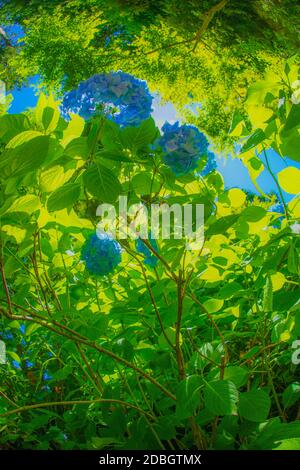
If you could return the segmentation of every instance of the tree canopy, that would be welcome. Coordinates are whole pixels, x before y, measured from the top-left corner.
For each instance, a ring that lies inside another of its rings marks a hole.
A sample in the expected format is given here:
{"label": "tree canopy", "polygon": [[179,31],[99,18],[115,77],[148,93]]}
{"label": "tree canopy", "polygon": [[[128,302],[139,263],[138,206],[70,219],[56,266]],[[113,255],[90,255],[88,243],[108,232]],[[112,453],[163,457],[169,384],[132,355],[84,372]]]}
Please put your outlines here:
{"label": "tree canopy", "polygon": [[[299,6],[297,1],[262,0],[250,2],[246,0],[214,1],[190,0],[182,3],[173,0],[157,1],[111,1],[90,0],[80,1],[73,0],[66,2],[57,1],[49,2],[3,2],[1,17],[3,22],[18,22],[24,28],[25,36],[14,50],[8,44],[2,50],[2,59],[6,65],[1,77],[10,87],[23,81],[31,75],[39,73],[47,87],[70,89],[78,85],[80,81],[102,71],[123,70],[148,81],[151,89],[160,92],[163,99],[172,101],[189,122],[197,124],[221,146],[229,141],[228,132],[233,110],[237,108],[244,113],[244,102],[248,87],[268,71],[277,74],[285,60],[293,55],[298,63],[299,37]],[[198,104],[197,112],[191,113],[188,103]]]}
{"label": "tree canopy", "polygon": [[[140,1],[55,1],[1,2],[1,77],[9,89],[25,83],[28,77],[38,73],[42,81],[37,106],[17,114],[7,113],[8,101],[0,110],[0,449],[81,450],[168,450],[182,453],[186,450],[300,450],[300,385],[297,374],[300,361],[299,257],[300,235],[300,70],[298,53],[298,3],[290,1]],[[257,195],[237,187],[227,188],[214,160],[217,148],[234,148],[256,186]],[[172,99],[181,113],[182,122],[166,122],[160,129],[151,115],[152,91],[159,91],[164,100]],[[193,238],[198,221],[191,220],[183,237],[177,236],[186,207],[201,208],[199,239]],[[157,236],[152,226],[152,209],[173,209]],[[276,193],[262,192],[258,177],[265,170],[276,186]],[[7,25],[17,22],[25,34],[17,43]],[[115,237],[113,232],[126,224],[130,236]],[[281,170],[274,170],[272,156],[276,153],[283,162]],[[113,220],[100,219],[105,211],[113,214]],[[131,210],[123,210],[124,197]],[[147,222],[143,232],[141,219]]]}

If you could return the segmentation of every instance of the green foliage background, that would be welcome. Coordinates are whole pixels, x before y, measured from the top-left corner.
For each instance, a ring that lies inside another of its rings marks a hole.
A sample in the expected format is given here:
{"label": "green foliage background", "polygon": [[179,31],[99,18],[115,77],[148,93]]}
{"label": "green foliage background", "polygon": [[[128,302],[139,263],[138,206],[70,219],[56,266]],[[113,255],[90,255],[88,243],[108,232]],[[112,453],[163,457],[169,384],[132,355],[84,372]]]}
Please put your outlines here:
{"label": "green foliage background", "polygon": [[[6,345],[8,358],[20,362],[21,370],[14,369],[10,363],[0,366],[0,443],[2,448],[67,449],[106,448],[129,449],[300,449],[298,365],[292,363],[293,345],[300,335],[299,284],[299,170],[291,165],[275,175],[266,152],[271,147],[282,156],[299,162],[300,104],[296,104],[294,84],[299,78],[298,57],[294,53],[299,37],[285,18],[292,11],[296,18],[297,6],[290,2],[267,2],[274,7],[268,11],[265,2],[229,2],[214,16],[198,42],[194,37],[209,11],[217,2],[187,2],[191,16],[185,23],[186,13],[176,2],[113,2],[104,10],[104,2],[29,2],[25,9],[7,4],[2,14],[25,25],[24,43],[16,48],[5,45],[2,56],[7,65],[1,76],[14,85],[37,71],[43,75],[45,88],[56,93],[63,80],[67,89],[96,72],[121,68],[149,81],[167,99],[171,97],[182,110],[190,95],[204,106],[197,122],[222,147],[238,140],[242,146],[240,157],[256,185],[256,178],[265,167],[273,177],[286,213],[279,224],[277,214],[268,210],[274,201],[267,193],[253,198],[240,189],[225,190],[222,177],[217,171],[203,178],[192,174],[176,178],[151,147],[159,132],[151,118],[136,128],[122,129],[101,117],[87,122],[75,114],[68,123],[60,116],[57,99],[41,93],[37,107],[16,116],[3,112],[0,118],[1,169],[1,330],[12,332],[14,340]],[[96,208],[101,202],[115,203],[119,194],[128,195],[130,202],[205,203],[205,242],[200,252],[185,251],[185,240],[159,240],[158,265],[154,270],[145,265],[132,240],[123,242],[122,263],[110,277],[98,278],[91,276],[80,262],[80,248],[97,223]],[[126,32],[104,47],[107,30],[114,32],[121,18]],[[235,20],[240,9],[245,14],[245,24]],[[284,201],[282,190],[294,196],[288,204]],[[49,391],[45,390],[44,373],[50,374]],[[257,26],[249,36],[246,19]],[[35,368],[26,369],[26,359],[34,360]],[[170,41],[187,43],[170,47]],[[95,167],[102,177],[95,181]],[[19,331],[22,324],[26,325],[25,333]]]}

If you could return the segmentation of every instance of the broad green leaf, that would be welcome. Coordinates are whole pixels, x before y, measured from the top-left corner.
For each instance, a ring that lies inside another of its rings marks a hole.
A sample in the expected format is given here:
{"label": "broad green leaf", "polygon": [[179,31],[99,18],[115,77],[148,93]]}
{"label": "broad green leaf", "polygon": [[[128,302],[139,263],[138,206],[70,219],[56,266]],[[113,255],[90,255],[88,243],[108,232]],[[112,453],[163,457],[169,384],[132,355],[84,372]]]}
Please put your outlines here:
{"label": "broad green leaf", "polygon": [[7,143],[14,137],[24,131],[29,130],[30,126],[28,117],[24,114],[7,114],[0,117],[0,138],[3,142]]}
{"label": "broad green leaf", "polygon": [[283,156],[287,157],[298,162],[300,162],[300,154],[299,150],[300,142],[300,130],[295,128],[289,132],[287,136],[281,136],[281,139],[280,150]]}
{"label": "broad green leaf", "polygon": [[6,351],[6,355],[10,356],[12,359],[18,362],[21,362],[21,359],[18,354],[13,351]]}
{"label": "broad green leaf", "polygon": [[57,127],[59,121],[60,115],[58,108],[55,108],[47,106],[44,110],[43,115],[43,125],[46,132],[49,133],[54,132]]}
{"label": "broad green leaf", "polygon": [[293,104],[290,111],[288,115],[282,132],[286,132],[285,133],[289,131],[295,127],[300,127],[300,104]]}
{"label": "broad green leaf", "polygon": [[65,366],[52,374],[52,380],[50,381],[58,381],[66,379],[72,372],[73,371],[73,367],[70,365],[65,365]]}
{"label": "broad green leaf", "polygon": [[113,437],[92,437],[91,441],[90,442],[91,449],[95,449],[100,450],[110,448],[114,445],[120,444],[120,441],[117,439]]}
{"label": "broad green leaf", "polygon": [[28,337],[32,334],[37,330],[41,328],[41,325],[33,323],[31,323],[31,325],[30,323],[26,329],[26,336]]}
{"label": "broad green leaf", "polygon": [[246,199],[246,194],[242,190],[237,188],[233,188],[228,191],[228,197],[230,201],[230,205],[235,208],[240,207],[245,203]]}
{"label": "broad green leaf", "polygon": [[49,212],[58,211],[67,208],[71,207],[77,200],[79,198],[81,187],[79,183],[68,183],[63,186],[59,188],[51,194],[47,202],[47,207]]}
{"label": "broad green leaf", "polygon": [[147,172],[143,172],[136,174],[132,179],[131,183],[134,190],[138,195],[147,195],[151,193],[154,193],[158,191],[160,187],[159,181],[155,178],[153,179],[152,175]]}
{"label": "broad green leaf", "polygon": [[74,172],[74,169],[66,170],[66,172],[62,165],[55,165],[41,172],[39,177],[40,187],[43,192],[51,192],[55,190],[66,183],[70,178]]}
{"label": "broad green leaf", "polygon": [[266,138],[265,134],[262,129],[256,129],[252,135],[251,135],[247,141],[243,146],[241,150],[242,153],[247,151],[255,147],[259,144],[266,139]]}
{"label": "broad green leaf", "polygon": [[104,202],[111,203],[115,201],[120,194],[122,190],[121,184],[118,179],[111,170],[107,168],[99,163],[97,163],[87,169],[83,175],[83,179],[85,186],[90,193],[97,198]]}
{"label": "broad green leaf", "polygon": [[300,400],[300,383],[291,383],[284,391],[282,397],[282,401],[285,408],[288,408],[292,406],[299,400]]}
{"label": "broad green leaf", "polygon": [[97,155],[97,159],[102,159],[100,158],[111,160],[122,162],[130,162],[132,163],[133,161],[126,153],[119,150],[107,150],[103,149],[103,150],[97,152],[96,157]]}
{"label": "broad green leaf", "polygon": [[279,172],[277,176],[278,178],[279,183],[283,190],[291,194],[296,194],[300,192],[300,169],[299,169],[295,167],[287,167]]}
{"label": "broad green leaf", "polygon": [[130,149],[134,152],[136,152],[141,149],[153,143],[155,139],[158,135],[158,131],[152,118],[149,118],[141,123],[138,127],[127,127],[123,130],[121,135],[123,146]]}
{"label": "broad green leaf", "polygon": [[277,273],[270,275],[273,289],[274,292],[279,290],[283,287],[286,282],[286,280],[285,276],[281,272],[277,272]]}
{"label": "broad green leaf", "polygon": [[84,137],[78,137],[73,139],[67,144],[64,154],[72,158],[80,158],[84,160],[88,159],[89,151],[88,145],[87,143],[87,139]]}
{"label": "broad green leaf", "polygon": [[85,123],[84,119],[76,114],[70,113],[71,118],[66,129],[64,130],[63,135],[62,144],[64,147],[68,145],[70,141],[71,141],[76,138],[80,137],[84,129]]}
{"label": "broad green leaf", "polygon": [[124,147],[122,142],[121,133],[118,126],[113,122],[108,120],[106,120],[103,126],[101,136],[101,141],[105,149],[106,150],[110,150],[122,152]]}
{"label": "broad green leaf", "polygon": [[233,281],[229,283],[228,283],[221,288],[218,293],[218,297],[222,299],[227,299],[231,298],[234,294],[241,290],[242,290],[242,285],[234,281]]}
{"label": "broad green leaf", "polygon": [[283,439],[278,446],[274,447],[274,450],[282,450],[289,451],[295,450],[300,451],[300,438],[293,438],[289,439]]}
{"label": "broad green leaf", "polygon": [[235,110],[233,115],[229,131],[229,134],[233,136],[239,136],[241,135],[244,121],[244,118],[238,110]]}
{"label": "broad green leaf", "polygon": [[15,177],[16,176],[20,177],[28,174],[28,173],[41,167],[46,158],[47,158],[49,146],[49,136],[38,136],[20,145],[13,149],[7,149],[5,152],[4,165],[0,164],[4,172],[7,177],[11,176]]}
{"label": "broad green leaf", "polygon": [[219,218],[216,222],[209,226],[205,233],[206,237],[209,237],[216,234],[224,234],[238,219],[239,215],[235,214],[231,215],[230,215]]}
{"label": "broad green leaf", "polygon": [[40,201],[38,196],[34,195],[25,195],[15,200],[10,207],[6,212],[6,213],[15,212],[25,212],[29,214],[31,214],[38,209],[39,209],[40,205]]}
{"label": "broad green leaf", "polygon": [[176,405],[176,415],[181,418],[186,418],[193,415],[195,410],[200,404],[201,400],[200,389],[202,385],[202,380],[200,376],[196,375],[191,375],[185,379],[180,382],[177,388],[176,395],[177,400]]}
{"label": "broad green leaf", "polygon": [[263,218],[266,214],[266,210],[263,208],[259,206],[249,206],[241,213],[240,218],[241,219],[245,220],[247,222],[257,222]]}
{"label": "broad green leaf", "polygon": [[28,130],[18,134],[10,140],[7,144],[6,148],[8,149],[12,149],[18,147],[18,146],[30,141],[36,137],[42,136],[43,134],[38,131]]}
{"label": "broad green leaf", "polygon": [[233,382],[237,388],[238,388],[244,385],[247,381],[247,379],[249,375],[249,371],[246,369],[242,367],[236,366],[229,366],[225,368],[224,375],[224,379]]}
{"label": "broad green leaf", "polygon": [[249,421],[262,422],[266,420],[268,416],[270,409],[271,405],[271,401],[269,395],[265,391],[261,390],[250,390],[252,391],[242,393],[240,394],[239,409],[239,413],[241,416]]}
{"label": "broad green leaf", "polygon": [[229,380],[221,380],[217,381],[206,382],[204,393],[205,404],[206,408],[215,414],[215,416],[230,415],[236,413],[237,409],[238,396],[238,392],[233,382]]}
{"label": "broad green leaf", "polygon": [[216,298],[212,298],[207,300],[203,303],[203,305],[209,313],[215,313],[219,311],[223,307],[224,301]]}

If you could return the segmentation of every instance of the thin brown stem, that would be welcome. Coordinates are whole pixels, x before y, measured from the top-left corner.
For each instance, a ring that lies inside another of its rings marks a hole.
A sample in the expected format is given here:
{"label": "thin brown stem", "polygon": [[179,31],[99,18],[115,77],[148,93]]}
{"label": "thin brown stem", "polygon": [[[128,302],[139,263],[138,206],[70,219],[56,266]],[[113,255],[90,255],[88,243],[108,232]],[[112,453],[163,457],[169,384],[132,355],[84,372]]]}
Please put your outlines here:
{"label": "thin brown stem", "polygon": [[115,399],[96,399],[92,400],[57,401],[27,405],[6,412],[1,414],[0,415],[1,418],[31,410],[54,406],[85,405],[101,403],[108,403],[106,404],[112,403],[119,404],[123,406],[137,410],[141,414],[148,417],[149,419],[153,419],[151,415],[137,406],[127,402],[121,400]]}
{"label": "thin brown stem", "polygon": [[61,335],[73,341],[90,347],[120,363],[133,370],[137,372],[147,380],[149,381],[163,392],[167,396],[176,402],[176,397],[170,392],[162,385],[158,381],[138,367],[123,358],[87,339],[83,339],[80,337],[76,336],[72,333],[68,333],[64,331],[55,329],[46,319],[43,323],[41,320],[32,318],[28,316],[24,316],[16,315],[9,316],[7,312],[2,308],[0,308],[0,313],[12,319],[28,321],[37,323],[59,335]]}

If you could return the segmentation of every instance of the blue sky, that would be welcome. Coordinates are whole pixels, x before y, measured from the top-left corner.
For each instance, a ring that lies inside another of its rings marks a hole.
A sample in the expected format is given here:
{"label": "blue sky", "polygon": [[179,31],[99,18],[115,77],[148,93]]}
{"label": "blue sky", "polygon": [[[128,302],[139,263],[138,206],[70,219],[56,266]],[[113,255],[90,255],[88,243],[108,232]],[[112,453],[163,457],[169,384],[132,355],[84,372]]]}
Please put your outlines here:
{"label": "blue sky", "polygon": [[[226,187],[238,187],[245,190],[249,190],[258,193],[250,178],[247,170],[239,159],[229,156],[217,156],[218,169],[223,176]],[[38,76],[32,78],[27,86],[20,89],[16,89],[12,91],[13,101],[11,106],[9,112],[14,114],[19,113],[30,107],[34,107],[37,101],[37,95],[36,86],[39,80]],[[155,96],[154,101],[154,110],[152,116],[160,128],[165,121],[174,122],[181,119],[171,103],[161,104],[159,96]],[[272,170],[275,174],[287,166],[294,166],[300,169],[300,163],[287,159],[284,160],[278,155],[274,151],[270,150],[268,154]],[[273,191],[277,192],[276,186],[270,174],[265,169],[258,178],[257,183],[265,193]],[[284,195],[287,202],[293,197],[285,192]]]}

